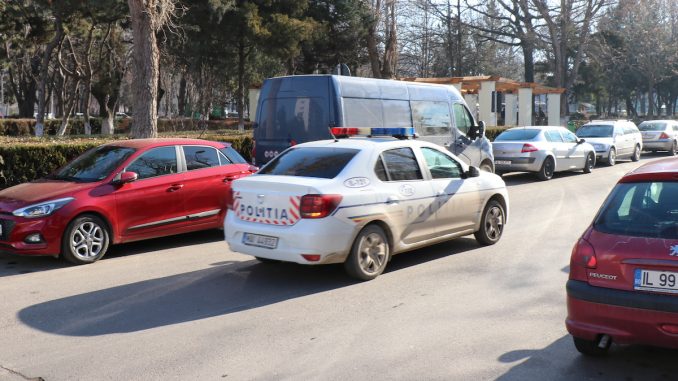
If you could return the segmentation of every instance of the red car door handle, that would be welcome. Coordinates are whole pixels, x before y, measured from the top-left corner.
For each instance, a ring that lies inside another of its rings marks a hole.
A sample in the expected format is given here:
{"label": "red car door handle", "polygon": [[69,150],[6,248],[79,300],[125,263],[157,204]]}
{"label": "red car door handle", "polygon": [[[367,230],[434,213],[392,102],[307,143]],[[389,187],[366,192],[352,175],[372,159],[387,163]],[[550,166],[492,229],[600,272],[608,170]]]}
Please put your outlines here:
{"label": "red car door handle", "polygon": [[228,175],[224,178],[223,182],[230,182],[235,180],[239,178],[239,176],[237,175]]}
{"label": "red car door handle", "polygon": [[173,192],[179,190],[184,187],[184,184],[172,184],[168,189],[169,192]]}

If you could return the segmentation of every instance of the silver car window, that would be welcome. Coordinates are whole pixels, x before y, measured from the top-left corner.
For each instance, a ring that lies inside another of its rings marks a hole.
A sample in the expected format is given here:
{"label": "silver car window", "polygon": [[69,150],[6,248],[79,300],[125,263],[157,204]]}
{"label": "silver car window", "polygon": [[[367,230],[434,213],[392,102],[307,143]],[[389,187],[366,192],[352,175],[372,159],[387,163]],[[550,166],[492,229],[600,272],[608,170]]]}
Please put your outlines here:
{"label": "silver car window", "polygon": [[571,132],[567,131],[563,131],[562,134],[565,142],[570,143],[576,143],[578,140],[576,136]]}
{"label": "silver car window", "polygon": [[548,130],[544,132],[548,142],[563,142],[563,139],[561,135],[558,131],[552,130]]}

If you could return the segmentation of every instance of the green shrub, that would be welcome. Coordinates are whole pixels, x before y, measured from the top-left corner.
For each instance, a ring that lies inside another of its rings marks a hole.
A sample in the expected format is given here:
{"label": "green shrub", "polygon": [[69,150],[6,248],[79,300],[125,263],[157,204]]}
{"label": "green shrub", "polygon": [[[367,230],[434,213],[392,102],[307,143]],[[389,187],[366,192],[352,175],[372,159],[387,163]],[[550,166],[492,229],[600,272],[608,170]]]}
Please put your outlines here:
{"label": "green shrub", "polygon": [[[45,176],[89,149],[112,141],[128,138],[118,135],[110,138],[63,138],[57,139],[25,137],[7,138],[9,137],[0,138],[0,189],[15,185]],[[232,131],[219,131],[200,137],[206,140],[229,142],[247,161],[251,161],[251,150],[253,141],[250,133],[239,133]],[[199,138],[199,133],[185,133],[183,134],[166,134],[172,137],[182,137]]]}

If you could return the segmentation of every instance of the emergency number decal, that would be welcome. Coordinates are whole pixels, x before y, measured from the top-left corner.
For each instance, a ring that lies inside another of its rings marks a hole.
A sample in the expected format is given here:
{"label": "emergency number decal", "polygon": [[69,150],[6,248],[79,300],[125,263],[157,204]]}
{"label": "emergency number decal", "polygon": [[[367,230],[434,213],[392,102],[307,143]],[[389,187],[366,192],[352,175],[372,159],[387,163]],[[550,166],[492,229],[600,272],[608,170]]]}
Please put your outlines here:
{"label": "emergency number decal", "polygon": [[352,188],[359,188],[368,186],[370,184],[370,180],[368,178],[362,177],[354,177],[348,179],[344,181],[344,185],[347,187]]}
{"label": "emergency number decal", "polygon": [[415,191],[414,187],[411,187],[413,186],[406,184],[404,184],[399,187],[399,192],[404,196],[409,197],[414,195]]}

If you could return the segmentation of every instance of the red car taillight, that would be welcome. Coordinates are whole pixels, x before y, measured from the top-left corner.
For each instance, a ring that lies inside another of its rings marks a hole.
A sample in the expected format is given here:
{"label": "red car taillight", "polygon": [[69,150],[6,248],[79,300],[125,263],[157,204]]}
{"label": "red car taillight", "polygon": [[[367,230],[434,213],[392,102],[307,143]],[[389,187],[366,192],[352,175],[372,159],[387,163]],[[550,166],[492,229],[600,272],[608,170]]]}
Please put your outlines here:
{"label": "red car taillight", "polygon": [[570,263],[570,279],[585,281],[589,280],[588,279],[587,269],[595,269],[597,265],[597,260],[594,248],[588,241],[583,238],[581,238],[573,248]]}
{"label": "red car taillight", "polygon": [[668,139],[670,138],[669,135],[664,132],[663,131],[659,137],[659,139]]}
{"label": "red car taillight", "polygon": [[521,153],[526,153],[538,151],[538,148],[530,144],[524,144],[522,148]]}
{"label": "red car taillight", "polygon": [[331,214],[336,208],[342,200],[342,196],[334,194],[325,195],[313,194],[308,194],[303,196],[302,195],[300,209],[301,218],[323,218]]}

